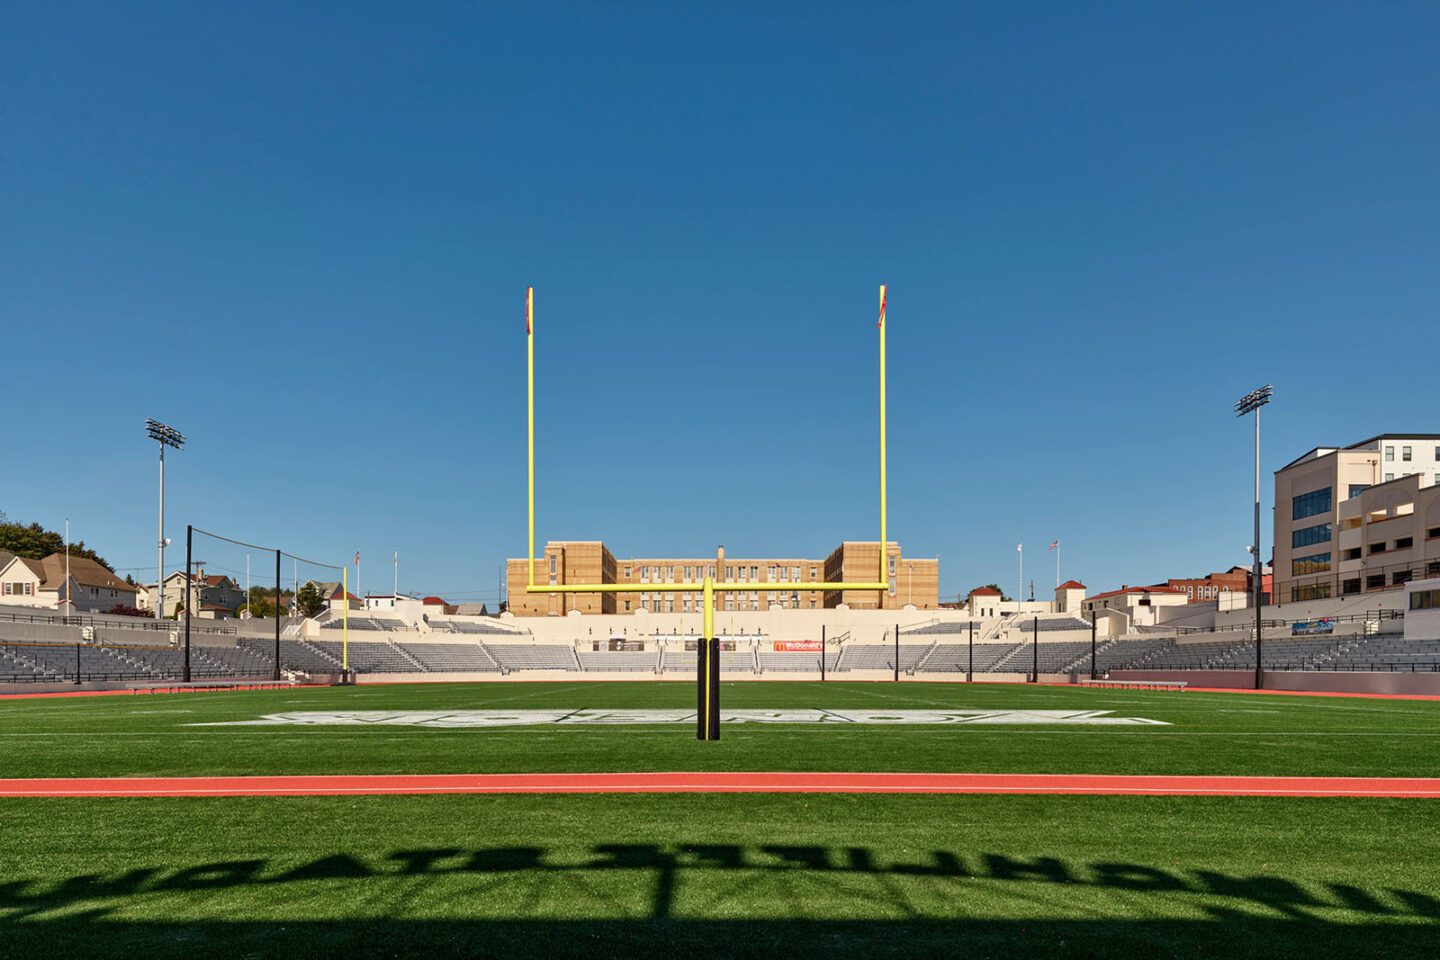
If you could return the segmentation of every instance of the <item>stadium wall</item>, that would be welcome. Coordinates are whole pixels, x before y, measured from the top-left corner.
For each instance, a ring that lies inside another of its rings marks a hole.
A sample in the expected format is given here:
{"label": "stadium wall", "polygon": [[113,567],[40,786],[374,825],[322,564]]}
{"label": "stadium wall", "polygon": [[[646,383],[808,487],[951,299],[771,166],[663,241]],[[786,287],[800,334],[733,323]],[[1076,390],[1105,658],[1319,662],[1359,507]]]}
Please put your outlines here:
{"label": "stadium wall", "polygon": [[[1283,671],[1273,670],[1264,674],[1264,689],[1279,691],[1423,695],[1440,695],[1440,673]],[[1132,680],[1184,681],[1188,686],[1230,689],[1252,689],[1254,685],[1254,670],[1225,671],[1187,670],[1114,670],[1109,673],[1110,680]]]}

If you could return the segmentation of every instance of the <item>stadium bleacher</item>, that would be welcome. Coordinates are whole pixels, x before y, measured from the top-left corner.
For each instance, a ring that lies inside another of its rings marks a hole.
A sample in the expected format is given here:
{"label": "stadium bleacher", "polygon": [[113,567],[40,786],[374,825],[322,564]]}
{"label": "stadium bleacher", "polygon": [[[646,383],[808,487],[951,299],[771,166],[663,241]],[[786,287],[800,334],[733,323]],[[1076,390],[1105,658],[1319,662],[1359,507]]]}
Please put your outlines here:
{"label": "stadium bleacher", "polygon": [[659,653],[655,651],[582,651],[576,653],[582,669],[591,672],[623,672],[654,673],[658,672]]}
{"label": "stadium bleacher", "polygon": [[405,650],[431,672],[499,672],[501,667],[481,643],[439,643],[407,641],[403,645]]}
{"label": "stadium bleacher", "polygon": [[513,644],[490,643],[485,645],[487,650],[494,658],[504,672],[520,670],[545,670],[578,671],[582,669],[572,646],[556,644]]}

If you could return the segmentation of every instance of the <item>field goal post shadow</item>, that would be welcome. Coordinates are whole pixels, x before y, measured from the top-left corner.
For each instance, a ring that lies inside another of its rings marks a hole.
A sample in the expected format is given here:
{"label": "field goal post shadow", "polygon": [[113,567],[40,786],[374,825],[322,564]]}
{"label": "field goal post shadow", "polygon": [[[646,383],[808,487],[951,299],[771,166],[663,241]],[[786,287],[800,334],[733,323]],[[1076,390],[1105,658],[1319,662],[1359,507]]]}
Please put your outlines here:
{"label": "field goal post shadow", "polygon": [[[697,698],[696,737],[700,740],[720,739],[720,646],[714,631],[715,593],[766,592],[828,592],[873,590],[883,594],[889,590],[887,520],[886,411],[886,285],[879,285],[878,334],[879,377],[879,489],[880,533],[877,581],[800,583],[732,583],[704,575],[702,582],[663,584],[665,593],[700,593],[702,598],[702,634],[697,645]],[[528,559],[526,592],[539,594],[655,592],[652,584],[613,583],[537,584],[535,580],[535,517],[534,288],[526,287],[527,400],[527,445]]]}

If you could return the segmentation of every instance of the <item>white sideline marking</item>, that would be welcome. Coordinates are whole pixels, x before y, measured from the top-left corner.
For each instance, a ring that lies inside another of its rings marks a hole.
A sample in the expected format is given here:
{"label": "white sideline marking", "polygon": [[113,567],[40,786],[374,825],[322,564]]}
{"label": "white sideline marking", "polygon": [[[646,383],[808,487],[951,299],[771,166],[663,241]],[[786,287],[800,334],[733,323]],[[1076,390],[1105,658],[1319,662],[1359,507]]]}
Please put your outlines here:
{"label": "white sideline marking", "polygon": [[[634,725],[694,723],[695,710],[616,709],[550,710],[355,711],[299,711],[264,715],[258,720],[189,724],[196,726],[346,725],[384,725],[447,728],[507,727],[537,725]],[[1109,711],[1083,710],[891,710],[852,709],[840,710],[799,709],[795,710],[722,710],[722,723],[797,724],[924,725],[945,724],[990,725],[1170,725],[1166,722],[1144,718],[1111,716]]]}

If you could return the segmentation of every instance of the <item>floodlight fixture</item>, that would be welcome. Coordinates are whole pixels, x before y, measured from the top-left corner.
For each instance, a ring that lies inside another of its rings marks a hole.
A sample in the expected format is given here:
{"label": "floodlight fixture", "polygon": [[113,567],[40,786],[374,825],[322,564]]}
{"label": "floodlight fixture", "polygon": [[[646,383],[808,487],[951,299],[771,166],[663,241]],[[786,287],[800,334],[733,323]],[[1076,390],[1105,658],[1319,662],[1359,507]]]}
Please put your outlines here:
{"label": "floodlight fixture", "polygon": [[168,425],[152,419],[146,419],[145,424],[147,433],[150,438],[157,441],[163,445],[178,449],[184,445],[186,438],[179,431]]}
{"label": "floodlight fixture", "polygon": [[1236,402],[1234,406],[1237,416],[1244,416],[1259,409],[1270,402],[1273,392],[1273,387],[1268,384],[1249,393]]}

